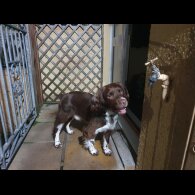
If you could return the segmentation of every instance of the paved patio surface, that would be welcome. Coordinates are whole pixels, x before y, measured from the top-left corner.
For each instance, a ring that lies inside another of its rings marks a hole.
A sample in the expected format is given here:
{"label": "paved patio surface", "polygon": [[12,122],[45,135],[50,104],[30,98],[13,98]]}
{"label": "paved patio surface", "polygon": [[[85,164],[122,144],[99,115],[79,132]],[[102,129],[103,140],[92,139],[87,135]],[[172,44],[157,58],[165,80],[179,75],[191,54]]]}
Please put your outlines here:
{"label": "paved patio surface", "polygon": [[63,131],[60,136],[61,142],[63,143],[63,147],[57,150],[54,146],[54,142],[52,136],[53,122],[54,124],[55,117],[57,110],[57,104],[53,104],[49,105],[44,104],[34,124],[30,130],[24,141],[11,164],[8,170],[116,170],[133,169],[132,167],[126,168],[123,161],[120,156],[116,146],[111,138],[111,147],[113,151],[112,156],[106,156],[103,154],[99,140],[96,141],[96,146],[99,151],[99,156],[91,156],[79,143],[78,138],[82,135],[80,131],[76,129],[73,135],[69,135]]}

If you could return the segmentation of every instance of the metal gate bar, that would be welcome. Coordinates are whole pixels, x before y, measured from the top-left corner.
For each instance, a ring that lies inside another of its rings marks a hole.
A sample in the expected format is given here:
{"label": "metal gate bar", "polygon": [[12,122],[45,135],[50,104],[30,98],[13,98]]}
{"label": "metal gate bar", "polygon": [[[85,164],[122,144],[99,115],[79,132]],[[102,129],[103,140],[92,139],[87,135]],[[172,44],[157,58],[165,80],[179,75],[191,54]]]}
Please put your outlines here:
{"label": "metal gate bar", "polygon": [[54,103],[58,101],[58,97],[60,93],[65,93],[76,90],[89,92],[95,94],[98,87],[102,87],[102,73],[103,69],[102,67],[103,57],[102,53],[103,29],[103,25],[94,25],[90,24],[84,25],[79,24],[75,25],[68,24],[64,25],[51,25],[46,24],[42,25],[36,25],[40,28],[37,31],[37,40],[39,51],[40,66],[41,70],[42,87],[43,97],[45,102],[50,102]]}
{"label": "metal gate bar", "polygon": [[30,57],[30,50],[29,35],[27,31],[27,25],[20,25],[16,26],[10,25],[0,25],[0,169],[7,169],[17,151],[24,139],[37,115],[36,113],[34,93],[33,85],[32,80],[32,75],[30,65],[31,64]]}

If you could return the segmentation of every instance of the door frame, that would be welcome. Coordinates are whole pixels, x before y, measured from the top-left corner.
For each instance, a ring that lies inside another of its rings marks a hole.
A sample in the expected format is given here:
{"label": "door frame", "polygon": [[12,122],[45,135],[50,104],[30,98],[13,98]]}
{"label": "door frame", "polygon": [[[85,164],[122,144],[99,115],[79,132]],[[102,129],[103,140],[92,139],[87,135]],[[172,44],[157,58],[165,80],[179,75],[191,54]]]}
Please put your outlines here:
{"label": "door frame", "polygon": [[[114,25],[113,44],[113,61],[112,78],[112,82],[120,82],[124,84],[126,84],[126,80],[128,71],[128,64],[130,49],[130,37],[132,28],[132,24],[116,24]],[[131,151],[135,162],[138,151],[139,141],[139,136],[137,132],[137,126],[140,127],[140,124],[131,120],[126,116],[119,116],[119,124],[129,144],[130,149]],[[136,123],[137,125],[134,124]]]}
{"label": "door frame", "polygon": [[195,164],[192,168],[190,160],[191,156],[192,158],[195,157],[191,155],[194,155],[195,138],[195,104],[194,107],[192,115],[191,123],[190,123],[188,135],[185,148],[184,155],[182,161],[181,170],[188,169],[188,170],[191,169],[195,169]]}

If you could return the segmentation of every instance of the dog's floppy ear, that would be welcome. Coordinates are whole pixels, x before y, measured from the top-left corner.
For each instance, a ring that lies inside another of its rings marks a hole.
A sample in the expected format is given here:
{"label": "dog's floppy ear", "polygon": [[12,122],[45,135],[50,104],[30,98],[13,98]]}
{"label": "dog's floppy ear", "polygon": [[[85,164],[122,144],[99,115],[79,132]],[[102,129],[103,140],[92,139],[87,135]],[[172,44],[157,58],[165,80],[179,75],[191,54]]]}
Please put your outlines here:
{"label": "dog's floppy ear", "polygon": [[105,101],[103,97],[103,88],[102,88],[98,89],[98,90],[96,95],[92,97],[91,104],[91,111],[98,112],[100,112],[104,110],[104,107]]}
{"label": "dog's floppy ear", "polygon": [[129,99],[129,93],[127,89],[124,84],[123,84],[119,82],[116,84],[120,85],[120,86],[123,90],[126,98]]}

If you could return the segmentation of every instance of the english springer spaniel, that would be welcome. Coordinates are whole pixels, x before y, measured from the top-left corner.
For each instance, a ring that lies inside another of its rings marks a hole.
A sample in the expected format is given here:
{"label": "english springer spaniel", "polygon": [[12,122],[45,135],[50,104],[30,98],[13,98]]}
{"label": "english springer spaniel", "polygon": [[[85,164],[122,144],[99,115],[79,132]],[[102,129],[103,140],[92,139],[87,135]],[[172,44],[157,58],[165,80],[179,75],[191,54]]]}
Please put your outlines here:
{"label": "english springer spaniel", "polygon": [[66,130],[68,134],[72,134],[74,132],[70,127],[71,122],[75,119],[75,120],[84,122],[84,127],[82,130],[83,134],[82,139],[84,148],[88,150],[91,155],[98,155],[98,152],[94,145],[96,135],[100,133],[102,134],[102,148],[105,155],[111,155],[112,151],[109,149],[108,145],[110,136],[116,125],[118,117],[118,115],[122,115],[126,113],[126,108],[128,104],[129,95],[127,89],[120,83],[111,83],[99,89],[95,96],[85,92],[79,92],[77,91],[68,93],[63,95],[59,104],[58,112],[56,118],[54,125],[53,136],[55,140],[55,148],[61,147],[59,136],[63,126],[66,126]]}

